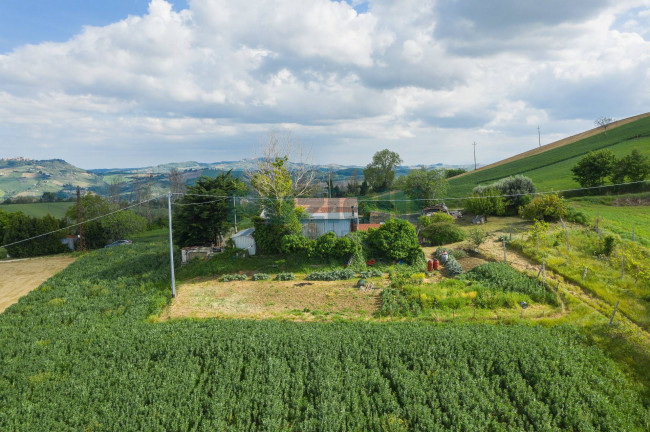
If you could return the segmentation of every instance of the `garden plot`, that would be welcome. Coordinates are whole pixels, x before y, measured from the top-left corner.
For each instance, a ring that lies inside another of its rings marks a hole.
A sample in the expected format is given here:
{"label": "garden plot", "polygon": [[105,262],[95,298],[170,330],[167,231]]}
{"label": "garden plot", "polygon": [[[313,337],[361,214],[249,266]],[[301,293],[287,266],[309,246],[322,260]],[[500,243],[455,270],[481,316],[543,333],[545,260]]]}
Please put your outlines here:
{"label": "garden plot", "polygon": [[179,286],[177,295],[163,317],[168,318],[188,317],[205,318],[215,317],[226,318],[246,318],[253,319],[278,318],[309,321],[334,318],[359,319],[370,318],[378,308],[381,288],[389,282],[380,280],[374,282],[375,289],[363,291],[355,286],[358,278],[340,281],[308,281],[299,278],[292,281],[239,281],[223,282],[212,280],[186,283]]}

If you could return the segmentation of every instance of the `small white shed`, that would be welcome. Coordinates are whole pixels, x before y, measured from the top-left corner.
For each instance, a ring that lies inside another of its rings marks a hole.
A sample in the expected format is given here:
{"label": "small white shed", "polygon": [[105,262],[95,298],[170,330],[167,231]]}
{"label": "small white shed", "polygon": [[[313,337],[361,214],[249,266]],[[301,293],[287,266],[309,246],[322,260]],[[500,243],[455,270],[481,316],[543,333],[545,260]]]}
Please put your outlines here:
{"label": "small white shed", "polygon": [[254,228],[250,228],[238,232],[231,237],[236,247],[239,249],[247,250],[250,256],[255,255],[256,251],[256,245],[255,241],[253,237]]}

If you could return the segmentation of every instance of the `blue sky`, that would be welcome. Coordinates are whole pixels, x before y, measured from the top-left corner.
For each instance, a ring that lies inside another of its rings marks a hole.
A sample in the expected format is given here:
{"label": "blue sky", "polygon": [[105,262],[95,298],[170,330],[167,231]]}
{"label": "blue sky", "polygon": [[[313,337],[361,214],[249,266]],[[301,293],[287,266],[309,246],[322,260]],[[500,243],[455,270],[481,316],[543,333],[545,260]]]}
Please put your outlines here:
{"label": "blue sky", "polygon": [[110,1],[4,1],[0,6],[0,157],[62,158],[84,168],[135,166],[189,160],[209,162],[250,157],[269,131],[286,131],[310,149],[316,163],[367,164],[373,153],[386,147],[399,152],[406,164],[471,164],[472,142],[477,141],[478,162],[489,163],[536,146],[538,124],[545,143],[591,128],[596,117],[622,118],[647,111],[650,103],[650,0],[549,0],[545,2],[527,0],[461,1],[426,0],[378,1],[280,0],[236,2],[225,0],[122,0]]}

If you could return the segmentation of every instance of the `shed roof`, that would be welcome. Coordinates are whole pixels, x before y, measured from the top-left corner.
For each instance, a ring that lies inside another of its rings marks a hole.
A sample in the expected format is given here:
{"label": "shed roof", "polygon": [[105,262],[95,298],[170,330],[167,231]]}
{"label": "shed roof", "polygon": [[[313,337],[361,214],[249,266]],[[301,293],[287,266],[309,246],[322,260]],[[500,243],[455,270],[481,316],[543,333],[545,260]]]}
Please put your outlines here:
{"label": "shed roof", "polygon": [[295,201],[296,206],[303,207],[308,214],[313,218],[324,219],[345,219],[356,218],[358,214],[358,203],[357,198],[296,198]]}
{"label": "shed roof", "polygon": [[358,224],[358,231],[366,231],[370,228],[378,228],[382,225],[379,223],[366,223],[362,224]]}
{"label": "shed roof", "polygon": [[255,230],[254,228],[250,228],[248,229],[242,230],[238,232],[231,237],[232,238],[238,237],[251,235]]}

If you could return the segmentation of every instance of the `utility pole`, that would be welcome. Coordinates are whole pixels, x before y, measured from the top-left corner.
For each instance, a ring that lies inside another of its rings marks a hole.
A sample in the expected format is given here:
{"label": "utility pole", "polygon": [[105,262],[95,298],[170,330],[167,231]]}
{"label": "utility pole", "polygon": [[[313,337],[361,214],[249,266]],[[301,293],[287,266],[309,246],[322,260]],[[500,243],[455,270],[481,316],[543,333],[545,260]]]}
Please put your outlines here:
{"label": "utility pole", "polygon": [[172,195],[170,191],[168,194],[168,209],[169,231],[169,237],[170,257],[171,279],[172,298],[175,298],[176,294],[175,285],[174,262],[173,253],[172,230],[172,223],[171,200]]}
{"label": "utility pole", "polygon": [[233,200],[234,218],[234,225],[235,233],[237,233],[237,223],[236,206],[236,198],[237,197],[233,196]]}
{"label": "utility pole", "polygon": [[477,168],[476,157],[476,145],[477,145],[475,141],[473,142],[474,150],[474,162],[475,166],[474,170],[478,169]]}
{"label": "utility pole", "polygon": [[541,147],[541,136],[540,127],[538,124],[538,146]]}
{"label": "utility pole", "polygon": [[83,223],[83,219],[82,208],[80,187],[78,185],[77,190],[77,224],[78,242],[79,240],[78,246],[78,250],[82,251],[86,251],[85,244],[85,237]]}

